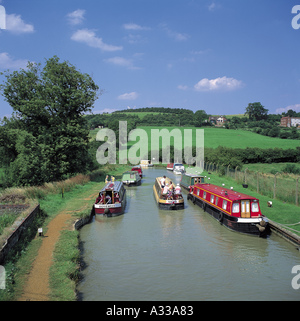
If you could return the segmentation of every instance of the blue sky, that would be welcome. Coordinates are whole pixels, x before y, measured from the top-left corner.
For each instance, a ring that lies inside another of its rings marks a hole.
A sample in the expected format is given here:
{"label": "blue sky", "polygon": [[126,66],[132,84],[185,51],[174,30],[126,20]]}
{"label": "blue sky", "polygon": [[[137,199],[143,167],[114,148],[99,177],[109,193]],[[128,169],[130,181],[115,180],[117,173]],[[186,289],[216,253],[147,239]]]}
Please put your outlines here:
{"label": "blue sky", "polygon": [[[152,107],[161,107],[186,108],[194,111],[202,109],[211,114],[233,114],[244,113],[249,102],[260,102],[272,113],[278,113],[290,109],[300,112],[300,29],[294,30],[291,23],[296,14],[292,14],[292,8],[298,3],[293,0],[114,0],[51,0],[0,0],[0,4],[6,9],[6,29],[0,30],[0,71],[26,68],[26,61],[39,62],[43,64],[46,59],[56,55],[62,60],[67,60],[82,72],[90,74],[104,92],[95,103],[93,112],[114,111],[129,108]],[[12,114],[12,108],[0,97],[0,117]]]}

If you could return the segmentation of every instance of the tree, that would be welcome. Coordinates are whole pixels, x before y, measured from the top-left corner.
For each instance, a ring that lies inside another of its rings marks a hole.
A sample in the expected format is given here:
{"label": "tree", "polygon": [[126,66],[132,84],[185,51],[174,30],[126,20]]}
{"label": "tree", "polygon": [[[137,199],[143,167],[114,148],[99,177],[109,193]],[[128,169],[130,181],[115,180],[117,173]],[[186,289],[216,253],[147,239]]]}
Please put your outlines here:
{"label": "tree", "polygon": [[[94,102],[97,98],[99,88],[89,75],[80,73],[75,67],[68,62],[60,62],[59,57],[55,56],[46,61],[44,68],[40,71],[40,64],[29,63],[27,69],[5,74],[6,82],[0,86],[6,100],[14,110],[14,115],[17,121],[14,126],[28,133],[27,137],[31,143],[26,144],[22,147],[15,142],[15,148],[10,147],[11,152],[16,149],[17,153],[12,161],[18,160],[14,163],[13,168],[15,175],[28,171],[29,173],[38,172],[39,176],[35,179],[26,176],[21,180],[15,179],[15,181],[23,184],[38,184],[44,182],[63,179],[69,175],[80,172],[85,172],[88,162],[88,138],[89,130],[87,122],[82,115],[91,110]],[[28,154],[35,161],[29,166]],[[5,131],[2,129],[4,135]]]}
{"label": "tree", "polygon": [[254,103],[249,103],[247,108],[246,109],[245,115],[248,115],[250,120],[255,120],[257,121],[262,120],[267,118],[268,109],[266,109],[262,106],[260,102],[256,102]]}
{"label": "tree", "polygon": [[199,110],[195,112],[195,126],[197,127],[201,127],[203,122],[204,122],[205,119],[208,119],[208,116],[204,110]]}

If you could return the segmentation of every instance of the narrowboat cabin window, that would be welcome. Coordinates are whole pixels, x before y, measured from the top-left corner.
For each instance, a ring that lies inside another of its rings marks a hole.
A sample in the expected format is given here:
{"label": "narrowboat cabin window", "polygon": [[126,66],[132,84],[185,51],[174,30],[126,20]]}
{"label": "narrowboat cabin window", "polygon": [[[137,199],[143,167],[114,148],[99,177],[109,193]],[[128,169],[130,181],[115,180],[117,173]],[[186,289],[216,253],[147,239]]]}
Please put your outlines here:
{"label": "narrowboat cabin window", "polygon": [[232,212],[235,213],[239,213],[240,211],[240,204],[238,203],[233,203],[232,208]]}
{"label": "narrowboat cabin window", "polygon": [[252,202],[252,212],[259,212],[259,207],[257,202]]}
{"label": "narrowboat cabin window", "polygon": [[223,205],[222,207],[225,211],[227,207],[227,201],[225,200],[223,200]]}
{"label": "narrowboat cabin window", "polygon": [[203,197],[205,200],[206,198],[206,192],[204,190]]}
{"label": "narrowboat cabin window", "polygon": [[214,195],[211,195],[211,197],[210,202],[213,203],[214,201]]}
{"label": "narrowboat cabin window", "polygon": [[215,203],[217,206],[218,202],[218,197],[216,197],[216,201]]}
{"label": "narrowboat cabin window", "polygon": [[197,194],[199,197],[200,193],[200,189],[197,189]]}

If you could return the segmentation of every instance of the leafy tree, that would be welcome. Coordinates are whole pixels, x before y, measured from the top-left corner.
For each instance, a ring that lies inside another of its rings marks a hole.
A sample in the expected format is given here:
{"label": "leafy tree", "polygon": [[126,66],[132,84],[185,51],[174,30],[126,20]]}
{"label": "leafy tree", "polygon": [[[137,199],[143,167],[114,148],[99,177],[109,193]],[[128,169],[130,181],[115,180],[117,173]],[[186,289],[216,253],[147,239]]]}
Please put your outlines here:
{"label": "leafy tree", "polygon": [[208,119],[208,116],[204,110],[199,110],[195,112],[195,126],[197,127],[201,127],[201,126],[205,119]]}
{"label": "leafy tree", "polygon": [[248,115],[250,120],[257,120],[255,121],[266,119],[267,117],[268,109],[266,109],[262,106],[260,102],[256,102],[254,103],[249,103],[247,108],[246,109],[245,115]]}
{"label": "leafy tree", "polygon": [[[28,140],[28,144],[17,139],[12,146],[4,146],[5,150],[10,150],[12,157],[11,159],[14,163],[12,167],[14,182],[18,184],[38,184],[44,182],[63,179],[71,174],[86,171],[89,163],[88,144],[89,129],[86,121],[82,114],[91,111],[94,102],[97,98],[98,87],[89,75],[83,74],[68,62],[60,62],[58,56],[48,59],[42,71],[40,64],[29,63],[26,69],[5,74],[6,82],[0,86],[5,99],[13,108],[15,118],[19,120],[14,123],[15,127],[28,133],[24,135]],[[0,135],[9,135],[12,142],[12,134],[2,128]]]}

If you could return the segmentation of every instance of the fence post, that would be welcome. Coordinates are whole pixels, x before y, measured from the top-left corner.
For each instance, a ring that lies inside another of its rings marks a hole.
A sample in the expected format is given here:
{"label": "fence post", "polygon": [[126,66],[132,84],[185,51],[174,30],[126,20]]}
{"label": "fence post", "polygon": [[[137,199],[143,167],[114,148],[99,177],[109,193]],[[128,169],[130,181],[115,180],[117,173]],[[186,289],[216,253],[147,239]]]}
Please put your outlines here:
{"label": "fence post", "polygon": [[246,172],[248,168],[246,168],[244,172],[244,183],[247,184],[247,173]]}
{"label": "fence post", "polygon": [[236,166],[235,171],[235,181],[237,181],[237,168],[240,166]]}
{"label": "fence post", "polygon": [[273,194],[274,197],[272,198],[276,199],[276,175],[279,173],[277,172],[274,176],[274,196]]}
{"label": "fence post", "polygon": [[300,205],[298,203],[298,185],[299,177],[298,175],[296,182],[296,191],[295,200],[296,206]]}
{"label": "fence post", "polygon": [[257,172],[257,193],[259,193],[259,172]]}

